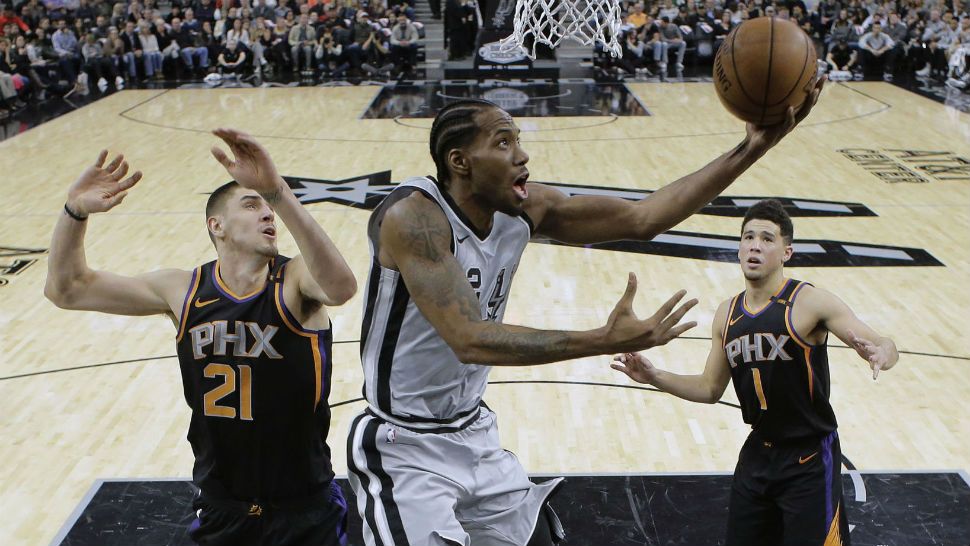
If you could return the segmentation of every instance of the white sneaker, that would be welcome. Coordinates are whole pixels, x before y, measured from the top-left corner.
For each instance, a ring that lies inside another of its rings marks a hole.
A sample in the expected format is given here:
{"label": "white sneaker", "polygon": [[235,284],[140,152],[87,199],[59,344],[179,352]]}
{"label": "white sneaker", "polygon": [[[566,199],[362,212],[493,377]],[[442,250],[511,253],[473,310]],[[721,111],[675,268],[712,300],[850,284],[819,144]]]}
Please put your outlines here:
{"label": "white sneaker", "polygon": [[893,75],[890,73],[884,73],[883,76],[883,80],[888,82],[892,82],[893,80]]}
{"label": "white sneaker", "polygon": [[79,95],[86,96],[89,94],[88,82],[88,78],[87,74],[83,73],[78,75],[76,83],[77,92]]}
{"label": "white sneaker", "polygon": [[103,93],[107,91],[108,85],[108,81],[104,78],[102,77],[98,79],[97,84],[98,89]]}
{"label": "white sneaker", "polygon": [[967,82],[959,79],[954,78],[950,78],[946,80],[946,85],[952,88],[964,90],[967,86]]}
{"label": "white sneaker", "polygon": [[117,76],[115,79],[115,85],[117,90],[121,90],[124,89],[124,80],[121,76]]}
{"label": "white sneaker", "polygon": [[931,67],[928,63],[924,68],[916,71],[916,75],[921,77],[925,77],[929,75],[931,70]]}
{"label": "white sneaker", "polygon": [[683,64],[678,62],[678,63],[675,64],[675,68],[677,71],[681,71],[684,69],[684,65]]}

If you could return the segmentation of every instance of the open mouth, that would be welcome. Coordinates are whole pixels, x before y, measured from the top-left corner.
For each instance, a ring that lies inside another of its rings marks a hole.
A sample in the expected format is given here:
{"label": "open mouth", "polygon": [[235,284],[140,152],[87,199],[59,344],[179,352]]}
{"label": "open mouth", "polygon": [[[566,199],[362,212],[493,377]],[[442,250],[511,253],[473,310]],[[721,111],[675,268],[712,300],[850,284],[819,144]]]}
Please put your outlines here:
{"label": "open mouth", "polygon": [[528,171],[526,171],[515,179],[513,183],[513,190],[518,197],[522,200],[527,199],[528,195],[528,190],[526,185],[529,175]]}
{"label": "open mouth", "polygon": [[746,263],[750,266],[754,266],[761,265],[762,261],[758,258],[751,257],[746,260]]}
{"label": "open mouth", "polygon": [[261,233],[271,238],[275,239],[276,235],[276,231],[275,227],[271,226],[267,226],[267,227],[262,228]]}

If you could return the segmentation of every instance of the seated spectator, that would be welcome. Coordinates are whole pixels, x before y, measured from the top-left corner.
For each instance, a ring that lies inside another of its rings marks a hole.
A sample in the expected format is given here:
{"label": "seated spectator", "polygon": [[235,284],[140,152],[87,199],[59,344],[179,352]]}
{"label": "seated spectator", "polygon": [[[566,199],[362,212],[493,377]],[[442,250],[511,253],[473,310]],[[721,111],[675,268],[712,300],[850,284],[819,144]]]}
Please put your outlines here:
{"label": "seated spectator", "polygon": [[[364,56],[361,68],[372,77],[389,77],[395,67],[392,57],[388,36],[385,29],[373,29],[362,47]],[[402,12],[402,17],[405,17]]]}
{"label": "seated spectator", "polygon": [[72,30],[69,28],[66,20],[63,19],[58,22],[58,29],[52,37],[52,44],[58,57],[58,64],[61,71],[61,75],[67,80],[69,84],[73,84],[76,80],[80,63],[80,55],[78,42]]}
{"label": "seated spectator", "polygon": [[390,42],[391,48],[391,55],[394,62],[395,66],[399,73],[409,73],[413,70],[417,63],[418,42],[419,38],[417,30],[404,13],[398,16],[397,22],[391,30]]}
{"label": "seated spectator", "polygon": [[110,89],[112,93],[117,90],[118,73],[110,58],[104,55],[101,44],[94,33],[89,33],[82,47],[81,52],[84,60],[83,67],[84,72],[88,74],[88,81],[98,90],[103,93]]}
{"label": "seated spectator", "polygon": [[143,62],[143,54],[144,54],[139,36],[136,30],[136,24],[132,21],[125,22],[125,29],[120,35],[124,48],[122,55],[122,60],[127,69],[130,82],[137,80],[137,63]]}
{"label": "seated spectator", "polygon": [[631,29],[630,31],[626,32],[623,41],[622,57],[616,63],[622,70],[637,77],[650,74],[645,65],[644,52],[644,44],[639,40],[639,36],[635,29]]}
{"label": "seated spectator", "polygon": [[138,38],[142,48],[142,58],[144,63],[145,73],[147,78],[161,79],[162,75],[161,71],[163,58],[158,40],[152,32],[148,22],[142,21],[139,25],[139,31]]}
{"label": "seated spectator", "polygon": [[229,41],[218,57],[218,64],[220,75],[231,77],[238,77],[243,71],[246,60],[246,54],[238,45],[236,41]]}
{"label": "seated spectator", "polygon": [[720,19],[713,24],[713,34],[715,38],[714,49],[716,51],[720,48],[727,34],[736,26],[733,22],[733,13],[729,10],[724,10],[721,15]]}
{"label": "seated spectator", "polygon": [[893,41],[888,35],[882,32],[882,25],[878,22],[873,22],[871,31],[862,36],[859,41],[859,46],[862,53],[862,68],[864,72],[871,74],[878,73],[877,70],[881,69],[884,80],[891,81],[893,77],[894,61]]}
{"label": "seated spectator", "polygon": [[857,63],[857,52],[849,48],[848,41],[844,39],[840,39],[828,53],[825,60],[829,66],[830,71],[852,72]]}
{"label": "seated spectator", "polygon": [[663,43],[663,59],[660,65],[661,74],[664,74],[667,66],[669,51],[672,49],[676,51],[676,63],[675,67],[678,72],[684,69],[683,61],[686,49],[686,43],[680,28],[676,25],[671,23],[667,17],[662,17],[660,21],[660,37]]}
{"label": "seated spectator", "polygon": [[178,46],[180,56],[185,67],[190,73],[198,70],[203,71],[209,66],[208,57],[208,50],[204,45],[201,38],[201,33],[190,29],[184,26],[179,18],[173,18],[171,23],[172,25],[172,35],[174,40]]}
{"label": "seated spectator", "polygon": [[162,18],[159,18],[154,21],[155,26],[154,33],[159,45],[160,50],[163,58],[179,59],[179,46],[173,35]]}
{"label": "seated spectator", "polygon": [[291,49],[292,69],[296,71],[300,70],[301,66],[306,69],[312,69],[313,63],[314,48],[316,41],[316,34],[314,29],[309,26],[309,17],[305,14],[301,14],[298,25],[291,29],[289,34],[288,41]]}
{"label": "seated spectator", "polygon": [[842,9],[831,27],[825,40],[826,46],[829,49],[835,43],[841,40],[845,40],[851,48],[856,45],[858,40],[858,36],[849,18],[848,10]]}
{"label": "seated spectator", "polygon": [[637,3],[631,8],[631,12],[626,16],[626,23],[630,25],[634,29],[639,32],[643,28],[649,18],[644,12],[643,3]]}
{"label": "seated spectator", "polygon": [[325,26],[320,34],[317,46],[315,50],[315,57],[318,69],[323,77],[330,78],[337,78],[342,77],[350,66],[342,45],[336,41],[330,27]]}

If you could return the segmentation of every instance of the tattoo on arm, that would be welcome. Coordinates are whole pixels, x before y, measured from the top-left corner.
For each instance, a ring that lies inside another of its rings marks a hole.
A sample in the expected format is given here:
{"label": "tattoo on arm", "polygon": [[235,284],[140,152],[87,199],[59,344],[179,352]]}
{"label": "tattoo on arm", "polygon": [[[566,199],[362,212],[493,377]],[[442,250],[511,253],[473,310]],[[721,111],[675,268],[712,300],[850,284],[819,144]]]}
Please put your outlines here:
{"label": "tattoo on arm", "polygon": [[479,335],[479,339],[484,345],[500,346],[512,357],[517,360],[521,359],[540,358],[545,361],[569,354],[570,338],[569,333],[558,331],[538,331],[514,332],[499,324],[490,322]]}
{"label": "tattoo on arm", "polygon": [[424,214],[419,213],[406,220],[403,229],[408,249],[417,256],[425,260],[434,261],[440,260],[442,256],[439,246],[450,244],[449,238],[450,234],[442,225],[442,221],[436,221]]}

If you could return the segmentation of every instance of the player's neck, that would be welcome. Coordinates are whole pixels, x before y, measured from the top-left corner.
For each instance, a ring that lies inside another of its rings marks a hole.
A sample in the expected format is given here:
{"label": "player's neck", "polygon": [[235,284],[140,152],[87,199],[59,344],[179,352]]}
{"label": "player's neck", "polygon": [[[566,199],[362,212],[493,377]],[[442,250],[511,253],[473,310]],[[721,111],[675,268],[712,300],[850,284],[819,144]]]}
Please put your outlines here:
{"label": "player's neck", "polygon": [[230,251],[221,251],[219,255],[219,275],[223,283],[235,294],[248,294],[258,291],[265,285],[268,275],[269,258],[259,255],[250,254],[246,255]]}
{"label": "player's neck", "polygon": [[783,269],[779,268],[779,270],[764,278],[754,280],[746,279],[746,288],[744,302],[747,306],[753,309],[758,309],[762,308],[770,302],[771,298],[779,292],[787,280],[784,275]]}
{"label": "player's neck", "polygon": [[460,210],[464,215],[472,224],[471,226],[479,237],[483,239],[487,236],[491,229],[494,216],[496,211],[483,206],[467,188],[467,184],[451,184],[446,190]]}

